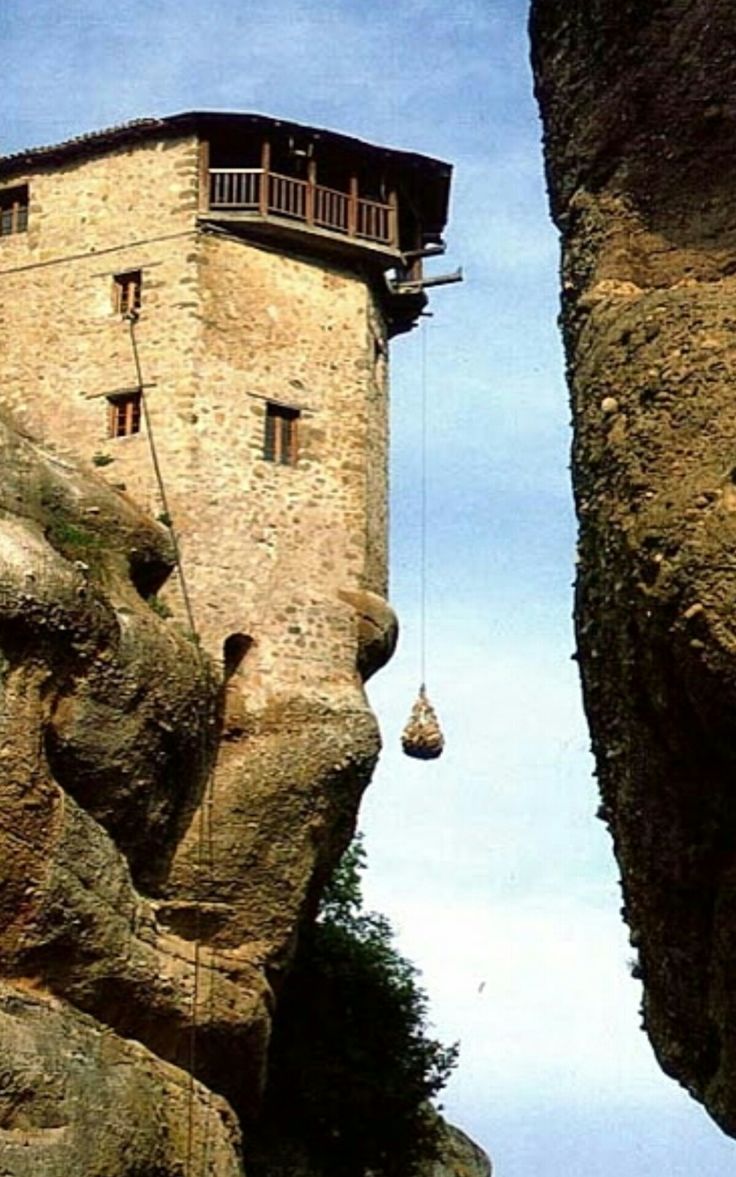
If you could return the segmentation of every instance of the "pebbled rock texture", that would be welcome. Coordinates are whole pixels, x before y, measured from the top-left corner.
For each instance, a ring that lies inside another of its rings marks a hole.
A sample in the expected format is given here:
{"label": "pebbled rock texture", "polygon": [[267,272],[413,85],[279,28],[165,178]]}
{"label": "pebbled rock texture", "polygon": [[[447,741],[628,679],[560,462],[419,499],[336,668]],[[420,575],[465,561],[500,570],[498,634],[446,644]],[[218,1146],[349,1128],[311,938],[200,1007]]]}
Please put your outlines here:
{"label": "pebbled rock texture", "polygon": [[563,238],[563,328],[574,422],[573,475],[580,530],[576,612],[580,666],[602,797],[602,815],[610,827],[622,877],[625,908],[644,986],[644,1023],[662,1067],[689,1090],[727,1132],[736,1136],[736,414],[734,410],[736,327],[736,32],[730,0],[534,0],[531,23],[536,90],[542,111],[550,204]]}
{"label": "pebbled rock texture", "polygon": [[[167,615],[155,594],[175,569],[170,533],[84,465],[48,451],[0,417],[0,1177],[103,1177],[172,1177],[204,1170],[191,1150],[207,1151],[205,1170],[223,1177],[242,1173],[237,1122],[247,1128],[257,1114],[265,1078],[274,996],[303,922],[313,915],[323,884],[352,836],[357,808],[380,748],[378,733],[356,670],[354,687],[335,703],[293,696],[253,710],[185,630]],[[396,620],[381,598],[364,592],[340,604],[354,620],[356,663],[366,676],[391,656]]]}
{"label": "pebbled rock texture", "polygon": [[481,1148],[459,1128],[445,1122],[442,1126],[442,1133],[438,1159],[421,1167],[417,1177],[491,1177],[492,1171],[491,1161]]}
{"label": "pebbled rock texture", "polygon": [[[135,1038],[159,1058],[195,1071],[245,1115],[255,1108],[264,1076],[272,1006],[271,988],[244,948],[200,947],[163,926],[148,881],[160,877],[202,794],[215,751],[218,726],[218,688],[207,663],[189,637],[166,623],[150,605],[151,594],[172,569],[170,542],[166,532],[90,473],[50,454],[0,420],[0,972],[12,985],[39,987],[63,1004],[65,1024],[82,1011],[119,1036]],[[3,1062],[14,1066],[14,1038],[7,1023],[1,1031]],[[12,1142],[0,1135],[0,1163]],[[193,1056],[191,1023],[196,1009],[197,1033]],[[25,1156],[33,1158],[35,1136],[25,1144]]]}
{"label": "pebbled rock texture", "polygon": [[160,1060],[137,1043],[119,1039],[90,1018],[77,1014],[44,992],[0,983],[0,1039],[3,1049],[0,1067],[0,1173],[5,1177],[145,1177],[182,1177],[184,1160],[190,1159],[196,1171],[216,1177],[241,1177],[240,1136],[236,1120],[226,1102],[196,1082],[191,1100],[189,1076]]}

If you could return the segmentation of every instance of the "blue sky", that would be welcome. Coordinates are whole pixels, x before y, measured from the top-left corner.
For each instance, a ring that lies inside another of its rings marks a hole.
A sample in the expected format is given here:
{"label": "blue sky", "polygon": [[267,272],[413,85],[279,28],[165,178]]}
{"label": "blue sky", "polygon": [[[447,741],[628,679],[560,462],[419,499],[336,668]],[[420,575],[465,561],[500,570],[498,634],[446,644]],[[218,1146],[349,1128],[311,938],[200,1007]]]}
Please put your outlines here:
{"label": "blue sky", "polygon": [[386,749],[362,816],[371,867],[365,884],[369,902],[392,918],[403,950],[422,967],[438,1034],[461,1041],[461,1063],[444,1099],[448,1114],[477,1137],[494,1158],[497,1177],[721,1176],[736,1159],[736,1148],[657,1067],[638,1024],[639,988],[630,975],[615,867],[604,829],[594,818],[597,802],[572,650],[571,614],[575,532],[568,487],[569,421],[557,328],[557,241],[546,210],[536,112],[527,62],[526,5],[522,0],[320,0],[209,0],[117,0],[3,0],[0,12],[3,82],[0,98],[0,150],[7,152],[136,117],[204,107],[260,111],[447,158],[456,168],[448,257],[432,268],[465,266],[465,284],[435,291],[426,331],[429,413],[429,540],[428,684],[446,730],[447,752],[437,764],[418,764],[400,756],[398,736],[418,685],[419,436],[421,341],[418,333],[394,342],[392,358],[392,597],[404,624],[399,654],[370,690],[384,727]]}

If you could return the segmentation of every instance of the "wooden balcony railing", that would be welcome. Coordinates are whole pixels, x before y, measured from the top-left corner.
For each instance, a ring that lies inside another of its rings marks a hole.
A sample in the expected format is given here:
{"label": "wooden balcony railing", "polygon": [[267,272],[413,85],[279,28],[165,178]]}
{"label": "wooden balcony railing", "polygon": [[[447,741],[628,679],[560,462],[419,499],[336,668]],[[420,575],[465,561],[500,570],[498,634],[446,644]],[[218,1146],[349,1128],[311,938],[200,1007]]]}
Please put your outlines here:
{"label": "wooden balcony railing", "polygon": [[301,222],[309,226],[395,248],[398,244],[395,206],[360,197],[354,187],[348,193],[259,168],[240,169],[218,168],[210,170],[209,208],[213,211],[252,212],[265,216],[271,214]]}

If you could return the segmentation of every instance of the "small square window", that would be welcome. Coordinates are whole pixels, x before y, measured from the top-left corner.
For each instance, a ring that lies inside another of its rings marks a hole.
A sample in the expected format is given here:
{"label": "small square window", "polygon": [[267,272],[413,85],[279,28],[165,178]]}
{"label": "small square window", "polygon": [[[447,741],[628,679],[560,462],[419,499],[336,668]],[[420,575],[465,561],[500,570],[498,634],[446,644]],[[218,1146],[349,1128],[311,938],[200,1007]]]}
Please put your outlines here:
{"label": "small square window", "polygon": [[26,231],[28,224],[29,191],[28,184],[0,191],[0,236],[5,236]]}
{"label": "small square window", "polygon": [[108,398],[108,437],[113,438],[128,436],[141,432],[141,391],[121,394]]}
{"label": "small square window", "polygon": [[138,311],[141,307],[142,295],[142,274],[140,270],[133,270],[115,275],[113,279],[113,304],[116,312],[123,315]]}
{"label": "small square window", "polygon": [[298,422],[300,415],[299,410],[268,402],[266,408],[264,444],[264,459],[286,465],[296,465],[298,458]]}

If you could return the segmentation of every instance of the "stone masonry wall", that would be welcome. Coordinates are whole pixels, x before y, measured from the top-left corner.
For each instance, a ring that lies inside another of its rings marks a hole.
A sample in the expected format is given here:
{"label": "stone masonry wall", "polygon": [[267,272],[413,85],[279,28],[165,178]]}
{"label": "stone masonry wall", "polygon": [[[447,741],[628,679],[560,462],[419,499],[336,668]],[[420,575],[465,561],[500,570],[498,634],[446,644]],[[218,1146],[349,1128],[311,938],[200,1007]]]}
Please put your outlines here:
{"label": "stone masonry wall", "polygon": [[[202,332],[197,362],[198,399],[194,414],[192,475],[181,510],[187,550],[198,553],[190,562],[203,632],[221,641],[230,633],[245,632],[256,639],[243,669],[251,699],[268,685],[279,694],[321,692],[334,701],[336,690],[353,689],[355,668],[355,611],[339,599],[339,591],[364,588],[385,594],[386,571],[385,542],[368,544],[376,492],[368,493],[374,464],[380,473],[379,520],[385,524],[385,385],[374,357],[371,296],[364,282],[353,275],[238,241],[207,236],[201,247]],[[298,410],[298,463],[291,467],[263,459],[266,406],[269,400]]]}
{"label": "stone masonry wall", "polygon": [[[197,279],[192,252],[196,203],[197,150],[194,141],[143,146],[9,181],[8,186],[30,180],[29,231],[0,240],[0,396],[21,423],[48,443],[91,455],[108,451],[106,393],[136,384],[127,326],[113,310],[113,274],[141,268],[148,321],[139,327],[149,349],[148,379],[157,383],[151,394],[152,410],[160,393],[184,398],[192,378],[193,333],[196,327],[192,290]],[[134,490],[145,500],[152,490],[147,466]],[[143,450],[146,442],[140,436],[117,444],[117,449]],[[110,466],[111,480],[119,480],[115,466]]]}
{"label": "stone masonry wall", "polygon": [[[255,640],[245,667],[251,701],[291,692],[353,690],[356,614],[337,595],[341,589],[386,592],[386,329],[368,284],[351,272],[200,231],[197,225],[198,150],[194,139],[139,145],[8,182],[30,181],[29,231],[0,240],[0,399],[32,433],[61,449],[112,460],[102,472],[155,514],[161,511],[145,430],[129,438],[108,439],[106,394],[136,386],[129,325],[113,309],[113,274],[142,269],[142,311],[136,329],[151,425],[182,550],[198,627],[209,653],[219,659],[227,636],[242,632]],[[264,415],[268,399],[300,409],[298,465],[290,468],[263,460]],[[180,592],[173,581],[165,597],[179,621],[184,622]]]}

